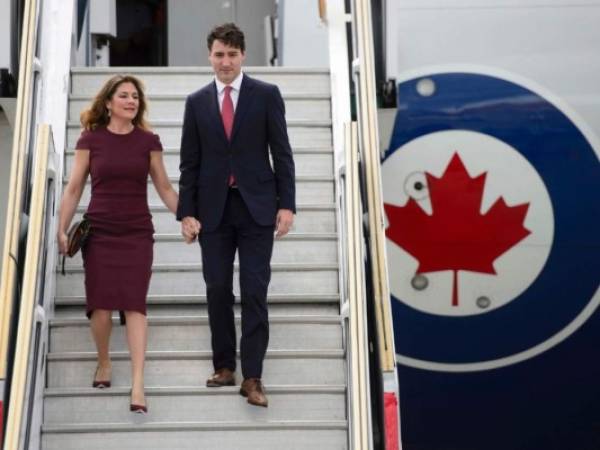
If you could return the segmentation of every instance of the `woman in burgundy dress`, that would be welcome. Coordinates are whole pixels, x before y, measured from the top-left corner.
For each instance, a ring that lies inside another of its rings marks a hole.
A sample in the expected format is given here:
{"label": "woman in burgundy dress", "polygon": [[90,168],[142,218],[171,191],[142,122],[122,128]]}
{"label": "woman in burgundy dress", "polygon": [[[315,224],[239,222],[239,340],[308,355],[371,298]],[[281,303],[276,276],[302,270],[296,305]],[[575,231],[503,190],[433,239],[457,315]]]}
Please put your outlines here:
{"label": "woman in burgundy dress", "polygon": [[143,375],[147,337],[146,302],[153,258],[153,227],[147,201],[147,183],[149,174],[164,204],[175,213],[179,197],[170,184],[162,159],[162,147],[158,136],[149,131],[145,118],[146,102],[141,82],[135,77],[118,75],[109,79],[96,96],[90,108],[80,115],[84,129],[77,143],[72,172],[61,202],[58,235],[60,253],[65,254],[67,246],[67,231],[90,173],[92,189],[87,215],[91,225],[91,232],[83,251],[87,305],[86,312],[91,324],[91,329],[98,353],[98,363],[93,382],[93,387],[110,387],[111,365],[109,349],[113,310],[124,311],[128,344],[131,356],[132,372],[131,411],[146,412]]}

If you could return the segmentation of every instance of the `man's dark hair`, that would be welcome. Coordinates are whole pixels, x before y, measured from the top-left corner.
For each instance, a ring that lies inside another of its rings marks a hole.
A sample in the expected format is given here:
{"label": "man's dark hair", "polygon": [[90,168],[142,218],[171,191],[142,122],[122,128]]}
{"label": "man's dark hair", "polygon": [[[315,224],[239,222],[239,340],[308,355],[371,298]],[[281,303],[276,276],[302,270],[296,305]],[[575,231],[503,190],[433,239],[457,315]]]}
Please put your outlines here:
{"label": "man's dark hair", "polygon": [[245,52],[245,42],[244,33],[233,23],[225,23],[214,28],[209,34],[207,38],[208,50],[211,51],[214,40],[218,40],[231,47],[239,49],[243,52]]}

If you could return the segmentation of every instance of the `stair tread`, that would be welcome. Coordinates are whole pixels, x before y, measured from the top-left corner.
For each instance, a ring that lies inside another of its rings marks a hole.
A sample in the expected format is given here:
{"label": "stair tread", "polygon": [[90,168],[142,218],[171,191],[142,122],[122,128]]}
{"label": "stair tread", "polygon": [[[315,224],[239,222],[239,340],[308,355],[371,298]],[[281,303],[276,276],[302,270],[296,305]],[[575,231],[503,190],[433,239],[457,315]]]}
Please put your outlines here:
{"label": "stair tread", "polygon": [[[322,120],[300,119],[290,119],[286,121],[288,127],[303,127],[326,128],[331,128],[332,124],[331,120]],[[149,122],[152,127],[181,127],[184,123],[180,120],[154,120]],[[78,121],[71,120],[67,122],[67,128],[72,128],[80,129],[82,124]]]}
{"label": "stair tread", "polygon": [[[269,317],[269,323],[274,324],[286,323],[313,324],[334,324],[342,322],[342,317],[338,315],[334,316],[328,315],[300,315],[292,316],[278,315]],[[208,315],[198,315],[196,316],[172,316],[152,317],[148,318],[148,325],[187,325],[208,324]],[[60,319],[51,319],[48,321],[51,328],[55,327],[76,326],[89,326],[89,319],[85,318],[62,318]],[[240,322],[240,316],[235,317],[236,322]],[[119,320],[115,318],[113,322],[117,324]]]}
{"label": "stair tread", "polygon": [[343,430],[347,428],[348,424],[347,420],[316,420],[312,421],[302,420],[262,420],[258,421],[224,421],[210,422],[206,421],[198,422],[152,422],[136,424],[115,423],[91,424],[47,425],[42,425],[42,431],[46,433],[81,432],[96,432],[100,430],[113,431],[184,431],[195,430],[218,431],[230,429],[330,429],[339,429]]}
{"label": "stair tread", "polygon": [[[306,93],[287,93],[282,94],[283,100],[327,100],[332,99],[330,95],[318,92],[312,93],[308,92]],[[181,100],[183,107],[183,103],[189,94],[182,94],[174,93],[172,94],[154,94],[146,95],[146,99],[150,101],[155,100]],[[69,100],[79,101],[84,100],[91,100],[90,95],[78,93],[71,93],[69,96]]]}
{"label": "stair tread", "polygon": [[[334,181],[333,175],[300,175],[295,177],[296,182],[317,182],[330,181]],[[169,181],[174,182],[178,181],[180,177],[174,176],[169,176]],[[63,180],[63,184],[66,185],[68,182],[68,180]],[[88,185],[91,183],[88,177],[86,184]],[[151,179],[148,177],[148,184],[152,183]]]}
{"label": "stair tread", "polygon": [[[304,272],[324,270],[337,270],[340,266],[336,263],[320,263],[316,264],[288,263],[271,263],[271,272],[290,272],[288,271]],[[187,263],[185,264],[153,264],[152,269],[153,272],[175,272],[173,271],[184,272],[192,271],[194,272],[202,270],[202,264]],[[65,273],[83,273],[84,271],[83,267],[78,266],[76,267],[65,267]],[[236,263],[234,267],[234,271],[239,271],[239,264]]]}
{"label": "stair tread", "polygon": [[[154,73],[167,75],[177,73],[192,74],[196,73],[201,74],[207,74],[213,76],[214,72],[212,68],[208,66],[164,66],[160,67],[152,66],[132,66],[104,67],[96,66],[92,67],[84,66],[75,66],[70,69],[72,75],[83,74],[130,73]],[[275,66],[244,66],[244,72],[250,75],[262,73],[271,74],[280,74],[285,76],[287,74],[321,74],[329,77],[331,71],[327,68],[313,67]]]}
{"label": "stair tread", "polygon": [[[336,209],[336,205],[332,203],[317,203],[303,204],[301,203],[296,206],[297,211],[315,210],[319,210],[332,211]],[[150,211],[160,211],[162,210],[167,211],[166,205],[158,204],[149,204]],[[79,211],[83,210],[84,212],[87,208],[87,206],[79,206],[77,210]]]}
{"label": "stair tread", "polygon": [[[300,217],[306,213],[314,212],[331,214],[336,212],[336,206],[332,203],[314,203],[312,204],[298,204],[296,207],[297,213]],[[151,198],[148,207],[150,212],[159,214],[160,213],[164,214],[167,213],[172,215],[172,213],[164,204],[158,203],[153,203]],[[77,208],[77,213],[82,213],[87,211],[88,206],[87,202],[81,201]]]}
{"label": "stair tread", "polygon": [[[205,395],[222,396],[239,395],[240,386],[225,386],[217,388],[202,386],[163,386],[159,387],[144,387],[145,395],[149,397],[156,396]],[[45,388],[44,393],[45,398],[82,397],[121,397],[130,395],[131,387],[112,387],[109,389],[99,389],[91,387],[77,387],[75,388]],[[265,384],[264,386],[269,395],[305,393],[323,394],[328,393],[343,393],[346,389],[346,385],[273,385]]]}
{"label": "stair tread", "polygon": [[[294,232],[292,231],[283,238],[278,240],[279,242],[286,241],[321,240],[338,240],[338,233],[310,232]],[[181,242],[182,238],[181,234],[175,233],[156,233],[153,235],[155,242],[167,242],[174,241]]]}
{"label": "stair tread", "polygon": [[[340,294],[274,294],[268,296],[268,303],[301,303],[324,303],[339,302]],[[167,305],[177,304],[186,305],[199,303],[206,304],[206,295],[188,295],[183,294],[179,295],[151,295],[147,296],[147,304],[169,304]],[[57,296],[55,299],[55,305],[76,305],[85,304],[86,297],[82,295],[77,296]],[[238,298],[236,304],[241,302]]]}
{"label": "stair tread", "polygon": [[[294,146],[293,149],[293,154],[321,154],[319,153],[328,154],[333,154],[333,148],[330,146],[320,147],[322,146],[317,147],[309,146],[310,147],[300,146]],[[180,151],[179,147],[163,147],[163,154],[169,155],[173,154],[179,155]],[[66,155],[73,155],[77,151],[73,148],[71,148],[66,151]]]}
{"label": "stair tread", "polygon": [[[329,350],[267,350],[266,357],[267,360],[292,358],[303,359],[339,359],[345,357],[345,351],[341,349],[333,349]],[[203,351],[146,351],[146,360],[194,359],[208,359],[212,358],[212,351],[207,350]],[[72,352],[49,352],[47,356],[48,361],[76,361],[97,360],[97,353],[94,351],[76,351]],[[110,356],[112,361],[121,360],[130,360],[130,355],[128,351],[111,351]],[[239,349],[236,354],[239,358]]]}

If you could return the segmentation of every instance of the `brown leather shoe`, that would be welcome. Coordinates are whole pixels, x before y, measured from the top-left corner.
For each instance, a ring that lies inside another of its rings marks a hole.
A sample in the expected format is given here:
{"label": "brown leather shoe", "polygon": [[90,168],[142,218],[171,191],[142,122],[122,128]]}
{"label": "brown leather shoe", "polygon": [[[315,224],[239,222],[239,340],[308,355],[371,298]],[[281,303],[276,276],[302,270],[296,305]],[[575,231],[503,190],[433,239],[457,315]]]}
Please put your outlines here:
{"label": "brown leather shoe", "polygon": [[248,403],[257,406],[268,407],[268,401],[260,378],[249,378],[244,380],[241,386],[240,390],[240,394],[247,398]]}
{"label": "brown leather shoe", "polygon": [[214,374],[209,377],[206,382],[206,386],[208,387],[235,386],[235,376],[233,371],[227,368],[222,368],[217,370],[216,370]]}

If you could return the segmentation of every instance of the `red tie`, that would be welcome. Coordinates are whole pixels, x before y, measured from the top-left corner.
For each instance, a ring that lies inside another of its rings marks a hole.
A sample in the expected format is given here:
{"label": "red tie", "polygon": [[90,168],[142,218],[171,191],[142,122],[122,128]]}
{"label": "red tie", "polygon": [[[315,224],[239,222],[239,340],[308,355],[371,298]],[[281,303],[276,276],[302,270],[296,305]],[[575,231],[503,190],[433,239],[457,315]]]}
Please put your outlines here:
{"label": "red tie", "polygon": [[[232,87],[227,85],[224,89],[224,94],[221,111],[222,119],[223,124],[226,135],[229,140],[231,139],[231,134],[233,126],[234,114],[233,102],[231,98],[231,93]],[[233,174],[230,174],[228,181],[228,185],[231,186],[235,185],[235,178]]]}
{"label": "red tie", "polygon": [[228,139],[231,139],[231,132],[233,127],[234,113],[233,102],[231,98],[231,93],[232,87],[227,85],[224,89],[224,94],[221,111],[222,119],[225,132]]}

